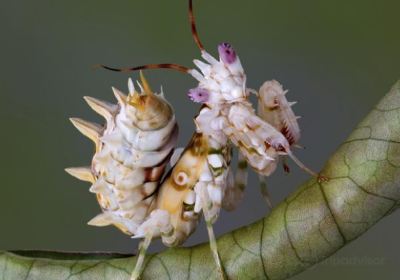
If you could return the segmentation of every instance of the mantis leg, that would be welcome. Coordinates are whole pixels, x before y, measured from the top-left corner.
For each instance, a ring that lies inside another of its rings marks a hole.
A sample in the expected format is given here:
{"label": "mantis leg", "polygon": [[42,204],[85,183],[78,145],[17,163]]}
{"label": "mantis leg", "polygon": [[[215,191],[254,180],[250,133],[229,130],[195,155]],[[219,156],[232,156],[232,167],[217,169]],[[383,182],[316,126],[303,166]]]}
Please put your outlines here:
{"label": "mantis leg", "polygon": [[238,205],[242,200],[245,188],[247,184],[248,174],[248,167],[247,162],[244,156],[238,151],[238,164],[237,169],[235,175],[231,172],[229,173],[227,187],[225,191],[224,198],[222,202],[222,206],[225,210],[230,211],[236,209]]}
{"label": "mantis leg", "polygon": [[271,211],[273,207],[273,206],[270,194],[269,193],[267,185],[266,178],[265,176],[259,175],[259,179],[260,189],[261,193],[267,204],[267,205]]}
{"label": "mantis leg", "polygon": [[248,176],[248,165],[246,160],[244,156],[239,152],[238,155],[238,165],[237,170],[235,176],[235,187],[241,191],[242,192],[243,192],[247,184]]}
{"label": "mantis leg", "polygon": [[320,183],[329,181],[329,178],[318,173],[312,170],[305,165],[290,151],[288,151],[287,154],[299,167],[301,169],[312,176],[316,178]]}
{"label": "mantis leg", "polygon": [[211,220],[207,218],[205,218],[206,225],[209,238],[210,246],[211,252],[212,250],[213,257],[219,272],[220,278],[220,279],[225,280],[226,278],[224,269],[222,266],[221,261],[218,252],[218,250],[215,235],[213,229]]}
{"label": "mantis leg", "polygon": [[220,257],[218,251],[217,244],[215,236],[212,225],[213,218],[209,210],[213,208],[213,204],[207,192],[207,187],[206,183],[201,185],[197,186],[200,192],[202,209],[206,224],[210,244],[210,248],[216,265],[218,270],[219,274],[221,280],[227,280],[224,268],[222,266]]}
{"label": "mantis leg", "polygon": [[139,244],[139,252],[136,264],[131,276],[130,280],[135,280],[139,279],[143,267],[143,263],[145,258],[146,252],[151,242],[153,236],[150,233],[145,236],[145,238]]}

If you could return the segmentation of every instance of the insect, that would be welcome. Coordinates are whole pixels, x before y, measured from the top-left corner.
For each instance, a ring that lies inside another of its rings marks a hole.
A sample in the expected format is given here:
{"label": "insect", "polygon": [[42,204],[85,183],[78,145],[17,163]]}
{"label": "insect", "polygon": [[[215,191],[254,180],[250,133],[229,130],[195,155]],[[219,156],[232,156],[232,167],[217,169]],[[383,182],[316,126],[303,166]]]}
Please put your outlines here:
{"label": "insect", "polygon": [[[221,206],[232,211],[242,197],[247,178],[247,163],[261,176],[269,176],[276,168],[279,156],[288,156],[305,171],[322,180],[324,178],[309,169],[296,158],[291,149],[297,142],[300,135],[297,122],[281,87],[272,82],[263,86],[257,94],[261,103],[258,116],[248,99],[250,93],[255,91],[246,87],[246,76],[238,55],[229,43],[218,44],[219,61],[208,53],[201,42],[197,32],[193,12],[192,0],[189,0],[189,16],[194,40],[201,51],[201,55],[205,62],[195,59],[194,63],[200,71],[176,64],[151,64],[121,69],[100,65],[105,69],[122,72],[127,72],[145,69],[167,68],[190,74],[198,81],[198,86],[188,91],[188,95],[191,100],[203,104],[195,120],[196,131],[189,144],[165,178],[152,193],[148,193],[149,197],[143,196],[139,199],[153,198],[145,214],[132,232],[136,238],[143,238],[137,262],[131,278],[136,280],[140,275],[146,250],[153,238],[161,237],[165,245],[174,246],[183,243],[196,227],[201,211],[205,218],[210,241],[210,245],[221,279],[226,277],[219,257],[212,225],[218,217]],[[234,181],[230,166],[232,145],[239,149],[239,168]],[[145,89],[150,87],[141,80]]]}
{"label": "insect", "polygon": [[66,171],[76,178],[92,183],[91,192],[95,193],[103,212],[90,221],[88,225],[99,226],[113,225],[134,238],[145,238],[140,247],[139,257],[131,278],[138,279],[142,267],[146,250],[153,238],[161,237],[166,246],[176,246],[184,242],[197,226],[200,210],[204,211],[212,244],[213,252],[217,252],[214,234],[211,225],[218,216],[231,155],[229,147],[222,149],[209,142],[209,138],[201,133],[195,133],[187,147],[177,159],[172,159],[174,167],[160,186],[161,176],[176,144],[178,129],[172,108],[165,99],[163,93],[154,94],[141,72],[141,93],[136,92],[132,80],[128,81],[129,92],[128,96],[113,87],[114,93],[118,101],[118,105],[113,104],[90,97],[84,97],[90,107],[106,119],[105,127],[76,118],[71,119],[72,123],[86,136],[96,144],[96,151],[90,167],[67,168]]}

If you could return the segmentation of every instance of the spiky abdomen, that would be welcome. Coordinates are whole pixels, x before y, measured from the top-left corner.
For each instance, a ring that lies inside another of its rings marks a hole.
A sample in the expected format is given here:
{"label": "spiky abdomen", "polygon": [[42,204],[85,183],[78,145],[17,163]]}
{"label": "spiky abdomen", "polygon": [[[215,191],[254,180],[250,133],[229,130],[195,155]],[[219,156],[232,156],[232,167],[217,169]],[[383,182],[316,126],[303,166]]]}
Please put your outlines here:
{"label": "spiky abdomen", "polygon": [[[147,126],[145,130],[139,127],[143,124],[143,119],[138,120],[137,116],[140,112],[142,118],[153,108],[143,108],[138,112],[137,106],[129,102],[129,98],[114,88],[115,94],[119,102],[118,106],[110,104],[91,98],[86,98],[90,106],[97,112],[103,115],[107,121],[105,127],[96,131],[97,135],[90,137],[96,144],[96,151],[90,168],[88,169],[92,176],[86,175],[93,184],[89,190],[96,194],[98,202],[103,212],[90,221],[88,225],[101,226],[114,225],[128,235],[135,235],[137,229],[153,209],[156,190],[169,158],[176,144],[178,129],[172,108],[158,113],[166,115],[158,122]],[[146,96],[155,99],[160,103],[170,106],[162,96],[158,95]],[[78,179],[84,179],[81,173],[79,176],[76,168],[71,168],[66,170]],[[82,125],[77,125],[76,118],[73,122],[86,136],[90,136]],[[100,110],[99,104],[106,108],[105,112]],[[88,122],[78,121],[82,124]]]}
{"label": "spiky abdomen", "polygon": [[[97,194],[98,201],[104,213],[92,220],[91,224],[95,223],[97,219],[107,219],[127,234],[133,235],[138,225],[140,225],[152,209],[155,191],[163,173],[168,160],[169,156],[175,145],[177,134],[177,128],[174,117],[170,119],[166,126],[157,130],[144,132],[137,129],[137,134],[141,135],[140,141],[144,143],[152,143],[153,147],[149,150],[137,149],[138,143],[133,131],[135,131],[135,127],[128,122],[118,121],[125,118],[122,110],[116,117],[116,125],[114,129],[102,137],[103,145],[100,151],[96,153],[93,159],[92,166],[97,178],[96,182],[92,186],[91,190]],[[165,134],[169,137],[161,137],[154,141],[154,134]]]}

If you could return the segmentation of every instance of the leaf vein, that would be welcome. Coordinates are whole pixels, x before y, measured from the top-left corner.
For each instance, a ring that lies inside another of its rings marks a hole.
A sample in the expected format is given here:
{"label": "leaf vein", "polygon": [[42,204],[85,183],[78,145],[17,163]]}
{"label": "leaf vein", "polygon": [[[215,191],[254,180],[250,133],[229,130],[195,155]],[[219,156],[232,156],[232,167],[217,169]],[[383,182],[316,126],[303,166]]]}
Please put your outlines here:
{"label": "leaf vein", "polygon": [[290,202],[289,202],[286,200],[284,200],[285,204],[285,207],[283,215],[284,217],[284,227],[288,240],[288,242],[294,253],[297,259],[303,264],[309,264],[311,263],[307,261],[302,259],[299,254],[297,250],[294,245],[289,232],[288,225],[287,216],[287,212]]}
{"label": "leaf vein", "polygon": [[327,197],[324,189],[322,185],[322,184],[317,182],[326,206],[332,217],[334,224],[335,224],[344,244],[348,243],[347,242],[347,239],[344,233],[339,225],[337,218],[334,213],[330,205],[329,201]]}
{"label": "leaf vein", "polygon": [[235,235],[235,231],[233,231],[232,234],[231,233],[234,243],[243,251],[245,251],[255,256],[259,256],[257,254],[246,248],[239,244],[239,243]]}
{"label": "leaf vein", "polygon": [[188,275],[187,280],[190,280],[191,271],[192,259],[193,252],[193,248],[190,248],[189,260],[188,269]]}
{"label": "leaf vein", "polygon": [[265,219],[266,218],[262,219],[262,226],[260,240],[260,257],[262,265],[264,276],[265,276],[267,280],[271,279],[270,278],[267,273],[264,260],[262,246],[263,248],[263,238],[265,226]]}
{"label": "leaf vein", "polygon": [[160,262],[161,266],[163,267],[167,274],[169,280],[170,280],[172,279],[170,275],[169,270],[168,271],[167,267],[164,262],[161,258],[162,257],[156,256],[155,256]]}
{"label": "leaf vein", "polygon": [[35,260],[33,260],[30,265],[27,271],[27,273],[25,277],[24,276],[24,280],[28,279],[28,278],[30,274],[32,269],[35,262]]}

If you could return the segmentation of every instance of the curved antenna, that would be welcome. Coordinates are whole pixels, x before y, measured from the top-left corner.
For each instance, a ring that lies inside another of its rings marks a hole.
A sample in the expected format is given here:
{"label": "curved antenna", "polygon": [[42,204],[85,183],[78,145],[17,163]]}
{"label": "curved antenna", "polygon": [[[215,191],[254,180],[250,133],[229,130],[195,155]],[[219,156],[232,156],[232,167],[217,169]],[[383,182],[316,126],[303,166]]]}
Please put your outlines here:
{"label": "curved antenna", "polygon": [[115,68],[100,64],[94,66],[94,68],[101,68],[112,71],[119,72],[125,72],[123,73],[133,72],[138,70],[151,69],[159,69],[163,68],[164,69],[170,69],[185,73],[189,73],[191,69],[187,67],[181,65],[168,63],[163,63],[165,64],[150,64],[132,67],[122,68]]}
{"label": "curved antenna", "polygon": [[189,21],[191,25],[191,30],[193,38],[196,44],[201,51],[203,51],[205,50],[203,45],[201,42],[197,32],[195,20],[193,12],[193,5],[192,0],[189,0]]}

